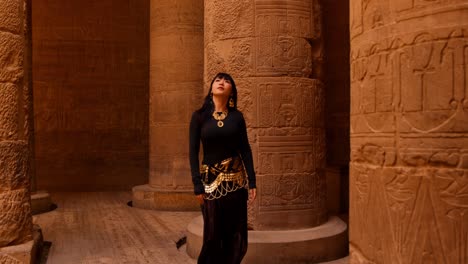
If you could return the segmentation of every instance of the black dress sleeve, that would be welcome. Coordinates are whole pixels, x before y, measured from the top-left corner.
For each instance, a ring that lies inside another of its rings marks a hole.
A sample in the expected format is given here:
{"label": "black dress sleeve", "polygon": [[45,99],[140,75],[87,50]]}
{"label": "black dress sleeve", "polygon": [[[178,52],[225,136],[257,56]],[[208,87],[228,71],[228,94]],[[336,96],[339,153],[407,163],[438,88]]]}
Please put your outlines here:
{"label": "black dress sleeve", "polygon": [[204,193],[204,187],[201,181],[200,173],[199,168],[199,162],[200,140],[201,128],[199,114],[196,112],[194,112],[191,119],[189,131],[189,158],[190,162],[191,172],[192,181],[194,185],[194,192],[196,195]]}
{"label": "black dress sleeve", "polygon": [[240,140],[239,144],[240,148],[240,154],[244,163],[245,168],[248,176],[249,185],[249,189],[256,188],[256,177],[253,162],[253,158],[251,148],[248,139],[247,130],[245,120],[243,116],[241,116],[240,125]]}

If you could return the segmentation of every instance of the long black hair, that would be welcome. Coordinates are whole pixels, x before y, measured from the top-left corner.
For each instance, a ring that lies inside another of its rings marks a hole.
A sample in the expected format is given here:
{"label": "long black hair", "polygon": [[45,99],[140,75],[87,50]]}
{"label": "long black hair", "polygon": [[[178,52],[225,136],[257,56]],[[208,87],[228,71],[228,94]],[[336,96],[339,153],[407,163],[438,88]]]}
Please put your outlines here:
{"label": "long black hair", "polygon": [[228,99],[227,106],[228,110],[230,111],[237,110],[237,90],[236,85],[233,78],[228,74],[226,73],[221,72],[217,74],[216,74],[214,78],[212,79],[208,93],[205,97],[204,102],[201,108],[196,111],[200,114],[201,120],[199,121],[203,122],[212,115],[212,114],[214,110],[214,104],[212,96],[212,86],[214,82],[217,78],[222,79],[228,80],[232,86],[231,95],[232,100],[233,98],[234,106],[232,107],[229,106],[229,101]]}

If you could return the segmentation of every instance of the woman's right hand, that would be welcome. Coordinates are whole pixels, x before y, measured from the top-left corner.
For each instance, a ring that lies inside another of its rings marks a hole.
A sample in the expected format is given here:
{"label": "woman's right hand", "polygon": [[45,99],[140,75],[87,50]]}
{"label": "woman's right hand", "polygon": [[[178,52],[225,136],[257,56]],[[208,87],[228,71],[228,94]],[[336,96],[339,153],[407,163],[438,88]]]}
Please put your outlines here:
{"label": "woman's right hand", "polygon": [[203,194],[198,194],[200,195],[196,195],[196,198],[201,206],[202,204],[203,206],[204,202]]}

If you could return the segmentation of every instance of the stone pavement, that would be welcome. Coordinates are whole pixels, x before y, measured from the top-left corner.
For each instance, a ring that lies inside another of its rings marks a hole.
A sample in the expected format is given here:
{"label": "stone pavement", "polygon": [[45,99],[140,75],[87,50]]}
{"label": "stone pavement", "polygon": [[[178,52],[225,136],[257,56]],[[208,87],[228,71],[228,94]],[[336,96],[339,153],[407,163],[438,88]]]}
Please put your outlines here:
{"label": "stone pavement", "polygon": [[186,227],[191,220],[200,214],[199,212],[162,212],[140,209],[127,206],[127,202],[131,200],[131,192],[69,192],[65,193],[51,193],[52,199],[58,206],[57,210],[34,216],[33,221],[41,227],[45,241],[53,242],[48,255],[47,264],[136,264],[141,263],[162,264],[197,263],[187,255],[184,246],[177,250],[176,242],[186,234]]}
{"label": "stone pavement", "polygon": [[[147,210],[126,206],[131,199],[131,192],[67,192],[65,193],[51,193],[52,200],[58,206],[57,210],[33,216],[33,221],[41,227],[45,241],[50,241],[52,245],[48,253],[47,264],[138,264],[142,263],[153,264],[195,264],[196,260],[191,259],[186,253],[186,245],[177,249],[176,242],[186,235],[186,229],[190,221],[201,213],[197,212],[170,212]],[[348,264],[348,258],[325,263],[329,264]]]}

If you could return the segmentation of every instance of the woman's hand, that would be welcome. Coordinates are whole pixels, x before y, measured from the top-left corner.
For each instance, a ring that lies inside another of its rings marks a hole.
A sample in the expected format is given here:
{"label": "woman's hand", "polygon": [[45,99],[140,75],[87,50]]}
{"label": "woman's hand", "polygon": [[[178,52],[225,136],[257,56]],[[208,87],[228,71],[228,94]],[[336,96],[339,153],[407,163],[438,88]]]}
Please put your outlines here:
{"label": "woman's hand", "polygon": [[251,188],[253,189],[249,189],[249,203],[252,204],[256,198],[256,188]]}
{"label": "woman's hand", "polygon": [[204,203],[204,201],[203,194],[198,194],[200,195],[196,195],[196,198],[200,205],[203,205]]}

